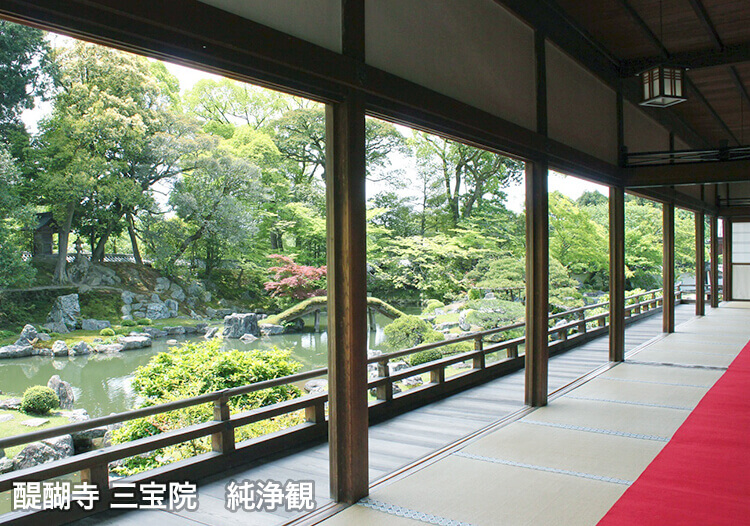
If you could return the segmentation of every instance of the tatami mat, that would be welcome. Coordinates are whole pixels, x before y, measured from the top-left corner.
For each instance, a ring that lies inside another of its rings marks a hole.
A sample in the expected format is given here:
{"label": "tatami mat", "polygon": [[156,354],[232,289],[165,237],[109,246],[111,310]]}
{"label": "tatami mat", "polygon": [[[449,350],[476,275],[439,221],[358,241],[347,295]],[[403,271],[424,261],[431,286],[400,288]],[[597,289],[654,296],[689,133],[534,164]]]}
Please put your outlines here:
{"label": "tatami mat", "polygon": [[710,311],[710,315],[679,326],[677,334],[669,335],[628,356],[628,361],[610,368],[582,384],[552,399],[548,406],[534,410],[516,421],[474,438],[431,464],[423,466],[389,483],[377,486],[368,499],[325,521],[327,525],[386,525],[405,526],[417,524],[482,525],[595,525],[649,465],[750,339],[750,304],[731,304],[723,309]]}

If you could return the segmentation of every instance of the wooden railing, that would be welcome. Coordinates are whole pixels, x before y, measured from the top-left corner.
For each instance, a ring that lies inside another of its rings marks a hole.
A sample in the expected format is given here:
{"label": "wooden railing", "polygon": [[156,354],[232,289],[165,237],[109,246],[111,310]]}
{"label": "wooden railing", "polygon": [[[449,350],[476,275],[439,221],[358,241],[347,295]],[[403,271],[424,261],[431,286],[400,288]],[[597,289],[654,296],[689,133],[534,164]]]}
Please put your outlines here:
{"label": "wooden railing", "polygon": [[[211,436],[212,451],[131,477],[133,481],[186,479],[206,476],[236,464],[247,462],[324,438],[327,432],[326,415],[327,393],[315,394],[231,415],[229,400],[233,397],[285,385],[297,384],[328,375],[327,367],[314,370],[234,388],[217,391],[183,400],[151,406],[71,424],[0,439],[0,449],[111,425],[209,403],[213,405],[213,420],[81,454],[29,468],[0,475],[0,493],[11,490],[14,482],[41,481],[78,472],[83,480],[98,485],[100,493],[100,507],[110,501],[109,464],[137,455],[201,438]],[[504,333],[525,327],[524,322],[464,335],[454,338],[368,358],[367,363],[377,365],[378,376],[369,380],[368,388],[376,394],[370,404],[371,421],[381,420],[463,388],[523,367],[524,336],[502,340]],[[582,338],[597,336],[606,330],[609,312],[586,314],[607,307],[609,303],[599,303],[549,316],[551,321],[562,320],[550,329],[550,354],[561,352],[580,343]],[[239,427],[302,410],[305,414],[305,423],[271,434],[242,442],[235,441],[235,430]],[[390,364],[420,352],[439,349],[462,342],[473,342],[473,350],[450,355],[392,372]],[[651,314],[662,304],[661,288],[627,298],[626,314],[631,320]],[[394,383],[417,376],[426,377],[423,385],[398,393],[394,393]],[[22,524],[28,514],[14,512],[0,516],[0,523]],[[60,515],[60,524],[74,519],[73,511]],[[470,364],[465,370],[454,367],[464,362]],[[680,289],[675,292],[676,302],[682,301]]]}

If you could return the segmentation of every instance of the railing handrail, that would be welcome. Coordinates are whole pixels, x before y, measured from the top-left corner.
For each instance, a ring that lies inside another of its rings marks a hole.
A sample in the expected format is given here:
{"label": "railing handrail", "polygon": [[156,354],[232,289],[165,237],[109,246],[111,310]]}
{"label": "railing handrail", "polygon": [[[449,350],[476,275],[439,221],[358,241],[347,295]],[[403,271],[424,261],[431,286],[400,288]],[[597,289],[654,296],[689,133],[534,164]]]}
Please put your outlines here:
{"label": "railing handrail", "polygon": [[[8,437],[0,438],[0,449],[6,448],[63,435],[85,431],[100,427],[107,426],[205,403],[212,403],[224,398],[228,398],[275,387],[291,384],[327,375],[328,367],[313,370],[232,388],[220,390],[181,400],[159,404],[51,428]],[[434,349],[462,342],[482,340],[486,336],[524,327],[525,321],[488,330],[475,332],[442,341],[420,345],[394,352],[381,354],[367,359],[368,364],[378,363],[383,364],[389,361],[422,351]],[[562,316],[606,306],[610,302],[604,302],[581,307],[549,316],[549,319],[555,319]],[[560,327],[552,327],[547,331],[551,334],[590,320],[585,317]],[[626,300],[637,298],[661,292],[661,288],[626,297]],[[634,307],[641,304],[634,304],[625,307]],[[660,299],[655,297],[651,301]],[[679,292],[678,286],[675,292]]]}

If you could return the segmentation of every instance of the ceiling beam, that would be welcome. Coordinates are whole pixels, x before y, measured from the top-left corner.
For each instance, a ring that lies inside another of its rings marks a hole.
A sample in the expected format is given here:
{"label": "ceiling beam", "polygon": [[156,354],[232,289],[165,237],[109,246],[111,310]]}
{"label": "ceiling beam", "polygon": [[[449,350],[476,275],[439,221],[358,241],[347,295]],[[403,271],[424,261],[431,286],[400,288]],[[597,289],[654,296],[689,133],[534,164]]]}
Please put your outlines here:
{"label": "ceiling beam", "polygon": [[730,69],[730,75],[733,81],[740,92],[745,102],[750,103],[750,96],[744,83],[740,77],[738,71],[733,65]]}
{"label": "ceiling beam", "polygon": [[655,166],[640,166],[630,167],[623,170],[625,177],[625,188],[632,188],[666,187],[684,185],[732,183],[737,182],[750,182],[750,160],[739,160],[737,161],[723,161],[675,164],[667,164]]}
{"label": "ceiling beam", "polygon": [[636,23],[652,45],[658,49],[663,59],[670,56],[669,52],[663,44],[659,37],[657,37],[645,21],[627,0],[619,0],[619,4],[623,7],[634,22]]}
{"label": "ceiling beam", "polygon": [[[711,48],[670,54],[669,64],[689,69],[698,69],[716,67],[741,63],[750,62],[750,41],[737,44],[725,46],[721,49]],[[630,77],[665,61],[663,55],[654,56],[622,61],[620,67],[620,72],[623,77]]]}
{"label": "ceiling beam", "polygon": [[719,125],[738,146],[740,142],[720,115],[716,111],[702,93],[687,75],[685,75],[684,80],[686,87],[691,90],[697,99],[712,116]]}
{"label": "ceiling beam", "polygon": [[[570,18],[564,10],[553,0],[494,0],[534,28],[543,32],[550,41],[576,60],[616,91],[621,91],[625,100],[637,105],[640,101],[641,93],[636,79],[622,79],[620,75],[622,61],[615,57],[587,31]],[[700,133],[682,119],[677,113],[670,109],[640,108],[651,118],[686,141],[694,148],[710,147],[711,145]]]}
{"label": "ceiling beam", "polygon": [[690,3],[695,13],[715,47],[720,50],[724,47],[723,43],[715,27],[710,18],[710,17],[701,0],[689,0]]}
{"label": "ceiling beam", "polygon": [[726,217],[735,219],[742,218],[750,218],[750,206],[742,206],[728,207],[724,206],[719,208],[718,213],[719,217]]}

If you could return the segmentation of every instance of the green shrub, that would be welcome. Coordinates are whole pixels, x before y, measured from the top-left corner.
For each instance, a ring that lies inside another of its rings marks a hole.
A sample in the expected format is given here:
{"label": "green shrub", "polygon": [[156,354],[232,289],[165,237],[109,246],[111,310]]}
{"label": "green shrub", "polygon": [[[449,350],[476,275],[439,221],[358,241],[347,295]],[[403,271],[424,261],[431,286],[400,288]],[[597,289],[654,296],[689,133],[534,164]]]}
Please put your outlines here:
{"label": "green shrub", "polygon": [[39,385],[28,388],[24,393],[21,405],[21,409],[28,413],[43,415],[47,413],[51,410],[59,407],[59,398],[52,389],[46,386]]}
{"label": "green shrub", "polygon": [[386,338],[385,346],[392,350],[400,350],[416,346],[425,343],[440,341],[445,338],[442,334],[434,330],[431,325],[424,320],[416,316],[410,315],[406,315],[398,318],[384,328]]}
{"label": "green shrub", "polygon": [[136,320],[138,326],[139,325],[144,326],[148,326],[153,325],[153,321],[151,319],[147,318],[140,318]]}
{"label": "green shrub", "polygon": [[412,354],[410,357],[409,362],[411,366],[415,366],[437,360],[441,359],[443,356],[440,350],[436,349],[432,349],[428,350],[422,351]]}
{"label": "green shrub", "polygon": [[468,291],[468,296],[469,300],[478,300],[482,298],[482,294],[481,290],[476,288],[473,288]]}
{"label": "green shrub", "polygon": [[423,311],[423,315],[429,315],[434,313],[435,309],[444,307],[446,305],[440,301],[435,299],[427,300],[425,307]]}
{"label": "green shrub", "polygon": [[132,320],[126,319],[121,321],[121,326],[126,327],[133,327],[138,325],[135,320]]}
{"label": "green shrub", "polygon": [[115,332],[112,328],[104,328],[98,333],[102,336],[115,336],[116,333]]}

